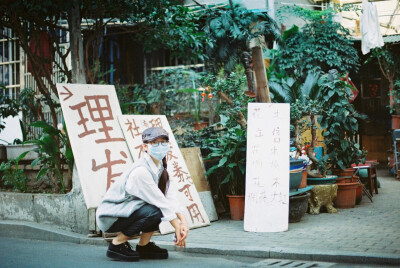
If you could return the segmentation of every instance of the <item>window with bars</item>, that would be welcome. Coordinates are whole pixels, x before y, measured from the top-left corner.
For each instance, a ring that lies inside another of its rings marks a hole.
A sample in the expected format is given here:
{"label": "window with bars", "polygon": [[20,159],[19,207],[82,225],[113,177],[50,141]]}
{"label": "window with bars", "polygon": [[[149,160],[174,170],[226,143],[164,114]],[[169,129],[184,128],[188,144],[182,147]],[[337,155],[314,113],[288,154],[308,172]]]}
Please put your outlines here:
{"label": "window with bars", "polygon": [[19,94],[20,88],[20,49],[18,45],[17,46],[17,41],[11,30],[11,29],[6,28],[4,29],[0,29],[0,84],[4,86],[1,93],[12,98],[17,98]]}

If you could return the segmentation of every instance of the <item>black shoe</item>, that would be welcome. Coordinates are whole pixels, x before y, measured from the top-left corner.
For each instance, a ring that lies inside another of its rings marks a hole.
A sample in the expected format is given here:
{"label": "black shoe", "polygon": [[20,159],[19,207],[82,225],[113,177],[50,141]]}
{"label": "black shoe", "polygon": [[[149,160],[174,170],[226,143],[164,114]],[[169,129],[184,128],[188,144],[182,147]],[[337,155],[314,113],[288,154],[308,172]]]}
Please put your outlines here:
{"label": "black shoe", "polygon": [[132,249],[130,244],[128,243],[130,242],[125,242],[121,244],[117,245],[112,244],[112,241],[109,245],[107,252],[107,257],[114,259],[112,260],[125,261],[133,262],[135,261],[139,261],[139,254]]}
{"label": "black shoe", "polygon": [[144,246],[140,246],[138,245],[136,246],[136,250],[140,257],[140,258],[145,259],[167,259],[168,257],[168,251],[157,246],[153,242],[149,242],[148,244]]}

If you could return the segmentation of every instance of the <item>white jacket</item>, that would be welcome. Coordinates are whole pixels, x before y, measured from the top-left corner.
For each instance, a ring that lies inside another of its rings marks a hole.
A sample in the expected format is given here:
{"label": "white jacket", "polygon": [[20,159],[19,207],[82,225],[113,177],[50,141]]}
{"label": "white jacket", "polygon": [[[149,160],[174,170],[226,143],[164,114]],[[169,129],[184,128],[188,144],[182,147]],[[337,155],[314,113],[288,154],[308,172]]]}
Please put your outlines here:
{"label": "white jacket", "polygon": [[145,204],[151,204],[159,208],[163,215],[162,221],[170,221],[177,217],[176,213],[181,213],[182,211],[176,197],[176,189],[172,187],[168,187],[166,197],[158,187],[158,182],[163,169],[160,162],[157,168],[154,162],[148,154],[144,152],[144,156],[134,163],[132,167],[121,175],[111,186],[106,193],[102,201],[96,211],[96,218],[99,228],[103,231],[107,231],[119,217],[129,217],[135,211]]}

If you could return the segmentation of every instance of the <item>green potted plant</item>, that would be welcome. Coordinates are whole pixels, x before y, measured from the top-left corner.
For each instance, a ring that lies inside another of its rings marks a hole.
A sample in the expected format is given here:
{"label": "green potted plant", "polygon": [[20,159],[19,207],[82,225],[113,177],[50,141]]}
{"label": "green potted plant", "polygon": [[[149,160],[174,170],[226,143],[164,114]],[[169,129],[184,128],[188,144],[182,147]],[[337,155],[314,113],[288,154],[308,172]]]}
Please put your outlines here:
{"label": "green potted plant", "polygon": [[243,219],[244,213],[245,174],[246,166],[246,131],[240,124],[225,124],[227,123],[224,119],[221,124],[223,128],[221,135],[217,138],[208,140],[210,153],[206,159],[218,158],[219,162],[208,170],[206,174],[207,176],[219,170],[223,177],[220,183],[222,185],[226,184],[228,189],[227,196],[229,200],[231,214],[231,218],[235,220],[239,220]]}
{"label": "green potted plant", "polygon": [[[58,128],[55,128],[51,125],[43,121],[38,121],[31,124],[31,126],[41,129],[42,133],[41,137],[34,140],[24,142],[24,144],[31,144],[36,145],[36,149],[31,150],[39,154],[37,158],[31,162],[31,166],[39,165],[40,169],[35,180],[39,180],[44,174],[49,174],[52,179],[52,185],[54,192],[58,192],[65,193],[66,190],[70,190],[72,183],[72,177],[64,178],[63,172],[65,169],[63,164],[67,164],[70,173],[73,169],[74,159],[72,149],[69,142],[68,136],[65,130],[65,125],[59,124]],[[61,145],[60,147],[56,146],[57,143]]]}
{"label": "green potted plant", "polygon": [[[353,140],[353,136],[358,133],[358,120],[366,119],[366,116],[358,113],[348,99],[351,93],[351,88],[336,75],[333,73],[322,75],[319,83],[323,97],[323,114],[320,119],[320,125],[324,129],[323,134],[326,146],[326,154],[323,158],[329,165],[332,170],[336,170],[339,174],[343,170],[350,169],[350,178],[352,175],[352,164],[357,164],[361,162],[365,162],[366,152]],[[350,208],[355,206],[357,189],[361,185],[356,181],[337,181],[338,188],[337,195],[335,202],[337,208]]]}
{"label": "green potted plant", "polygon": [[332,169],[339,169],[344,170],[353,164],[357,164],[365,158],[367,152],[360,148],[359,144],[353,141],[352,137],[358,133],[358,120],[366,119],[366,116],[361,114],[356,111],[354,105],[348,102],[348,98],[351,93],[351,89],[345,82],[341,81],[337,75],[326,74],[321,77],[319,83],[323,99],[323,114],[320,118],[319,123],[324,130],[323,134],[326,146],[326,154],[324,158]]}
{"label": "green potted plant", "polygon": [[206,174],[218,173],[221,177],[220,186],[226,188],[226,193],[231,200],[229,204],[237,203],[233,200],[239,201],[240,205],[238,212],[231,206],[231,217],[238,220],[243,219],[244,211],[245,178],[246,162],[246,132],[247,124],[246,119],[248,102],[255,100],[243,94],[247,87],[247,80],[242,66],[236,65],[236,72],[232,72],[226,79],[222,71],[218,77],[208,76],[206,84],[210,86],[215,94],[222,100],[216,109],[221,121],[214,126],[220,130],[216,138],[208,139],[210,153],[208,155],[207,159],[219,159],[218,163],[208,170]]}

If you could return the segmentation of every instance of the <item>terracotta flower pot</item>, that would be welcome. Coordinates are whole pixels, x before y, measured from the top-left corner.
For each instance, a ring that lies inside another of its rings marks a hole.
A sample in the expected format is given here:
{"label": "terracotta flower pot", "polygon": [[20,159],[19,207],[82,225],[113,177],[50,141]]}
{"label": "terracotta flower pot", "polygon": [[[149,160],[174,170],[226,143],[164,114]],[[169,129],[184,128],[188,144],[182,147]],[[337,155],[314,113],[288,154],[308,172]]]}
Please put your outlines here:
{"label": "terracotta flower pot", "polygon": [[245,196],[243,195],[227,195],[229,202],[230,206],[231,218],[233,220],[243,220],[244,216],[244,212]]}
{"label": "terracotta flower pot", "polygon": [[299,188],[305,188],[307,185],[307,170],[304,170],[302,176],[302,178]]}
{"label": "terracotta flower pot", "polygon": [[339,176],[339,177],[343,177],[352,176],[354,171],[353,168],[347,168],[347,169],[340,171]]}
{"label": "terracotta flower pot", "polygon": [[337,194],[337,196],[334,202],[336,207],[339,208],[352,208],[355,206],[356,200],[356,190],[359,184],[358,182],[354,183],[337,183],[338,187]]}
{"label": "terracotta flower pot", "polygon": [[337,175],[339,177],[352,176],[354,171],[353,168],[346,168],[345,170],[339,169],[333,169],[332,172],[333,175]]}
{"label": "terracotta flower pot", "polygon": [[356,193],[356,205],[357,205],[361,202],[362,198],[362,184],[360,184],[357,186]]}
{"label": "terracotta flower pot", "polygon": [[400,115],[392,115],[392,129],[400,129]]}
{"label": "terracotta flower pot", "polygon": [[336,183],[352,183],[357,182],[357,177],[351,176],[342,176],[344,177],[339,177],[336,179]]}

